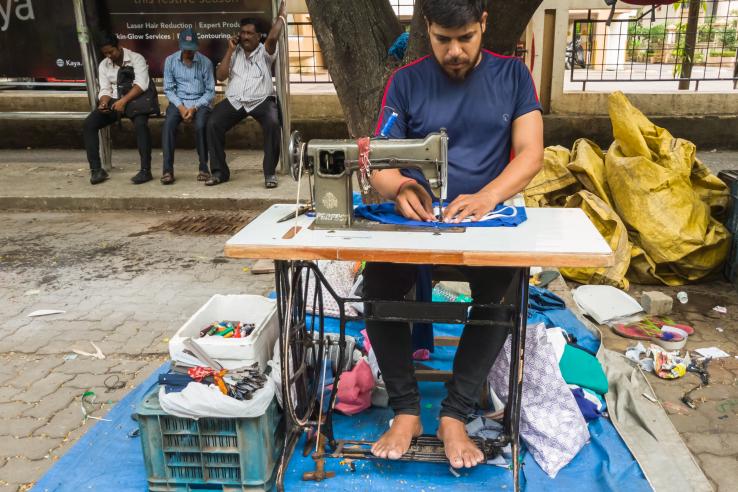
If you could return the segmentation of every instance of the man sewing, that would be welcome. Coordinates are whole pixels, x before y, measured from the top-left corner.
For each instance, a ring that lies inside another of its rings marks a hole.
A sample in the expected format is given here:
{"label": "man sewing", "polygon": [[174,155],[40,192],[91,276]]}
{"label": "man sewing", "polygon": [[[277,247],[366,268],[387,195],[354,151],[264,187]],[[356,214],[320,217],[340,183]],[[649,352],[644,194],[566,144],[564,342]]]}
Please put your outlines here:
{"label": "man sewing", "polygon": [[[484,0],[425,0],[422,4],[433,54],[398,69],[387,83],[377,129],[381,128],[392,111],[399,115],[389,134],[389,138],[420,138],[446,127],[449,137],[448,166],[448,204],[444,212],[444,221],[479,220],[498,205],[523,190],[541,168],[543,154],[542,117],[533,82],[526,66],[517,58],[498,55],[481,48],[487,17]],[[481,325],[469,325],[464,328],[453,364],[453,376],[447,384],[447,395],[442,403],[437,434],[453,467],[472,467],[483,461],[484,456],[467,435],[465,424],[479,398],[489,371],[507,336],[506,331]],[[399,459],[408,449],[412,438],[421,434],[420,397],[413,367],[411,334],[407,324],[387,321],[367,321],[368,334],[375,352],[395,416],[390,429],[374,444],[372,451],[377,457]],[[372,185],[384,198],[395,202],[397,211],[410,220],[434,221],[430,191],[419,172],[407,170],[386,170],[372,173]],[[401,300],[416,280],[417,265],[368,263],[364,275],[364,293],[369,299]],[[469,282],[474,304],[499,303],[512,281],[513,269],[490,267],[457,267]],[[469,319],[491,320],[496,317],[488,312],[473,309]]]}
{"label": "man sewing", "polygon": [[258,29],[259,20],[251,18],[241,19],[239,34],[228,40],[228,47],[223,59],[216,69],[216,77],[220,82],[229,79],[225,92],[226,98],[216,105],[208,122],[207,135],[210,156],[211,176],[205,183],[208,187],[230,180],[230,171],[226,162],[225,149],[225,134],[236,124],[250,115],[259,122],[262,128],[264,137],[264,149],[263,168],[266,189],[277,187],[276,166],[279,159],[281,131],[271,69],[276,56],[277,43],[282,30],[286,25],[285,4],[282,0],[278,14],[266,39],[261,44],[261,34]]}

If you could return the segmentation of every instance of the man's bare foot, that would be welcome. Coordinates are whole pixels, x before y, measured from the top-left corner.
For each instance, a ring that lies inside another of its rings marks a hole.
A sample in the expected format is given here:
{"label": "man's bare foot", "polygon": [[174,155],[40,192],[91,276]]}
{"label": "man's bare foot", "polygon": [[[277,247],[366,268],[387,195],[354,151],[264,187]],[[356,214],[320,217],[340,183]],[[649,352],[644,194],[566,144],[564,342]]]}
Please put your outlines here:
{"label": "man's bare foot", "polygon": [[452,467],[457,468],[465,467],[470,468],[484,461],[484,456],[482,452],[468,436],[463,422],[450,417],[441,417],[437,433],[437,437],[443,442],[446,455]]}
{"label": "man's bare foot", "polygon": [[392,424],[389,430],[373,445],[371,450],[374,455],[381,458],[396,460],[400,458],[409,448],[413,437],[417,437],[422,434],[422,426],[419,416],[402,414],[395,416]]}

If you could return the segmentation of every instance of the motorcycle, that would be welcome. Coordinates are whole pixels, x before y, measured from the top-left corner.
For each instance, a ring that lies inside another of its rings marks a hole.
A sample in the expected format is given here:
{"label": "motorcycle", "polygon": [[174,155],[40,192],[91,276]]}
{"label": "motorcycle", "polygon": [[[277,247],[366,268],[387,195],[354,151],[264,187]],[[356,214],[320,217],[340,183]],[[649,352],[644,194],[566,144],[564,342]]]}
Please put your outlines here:
{"label": "motorcycle", "polygon": [[584,50],[578,37],[575,37],[573,41],[571,41],[567,44],[565,68],[568,70],[572,68],[572,66],[582,68],[586,68],[585,56],[584,55]]}

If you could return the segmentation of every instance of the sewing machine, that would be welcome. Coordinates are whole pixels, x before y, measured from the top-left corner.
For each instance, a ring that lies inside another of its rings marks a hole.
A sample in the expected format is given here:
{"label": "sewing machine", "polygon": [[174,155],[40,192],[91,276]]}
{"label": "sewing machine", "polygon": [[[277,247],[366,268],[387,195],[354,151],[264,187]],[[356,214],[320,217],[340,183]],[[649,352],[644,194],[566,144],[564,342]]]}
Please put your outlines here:
{"label": "sewing machine", "polygon": [[448,174],[448,135],[443,127],[438,133],[431,133],[423,139],[395,139],[323,140],[316,139],[304,143],[299,131],[292,132],[288,152],[292,177],[299,181],[302,174],[307,174],[315,180],[311,190],[311,198],[316,216],[312,226],[317,229],[358,228],[367,227],[353,217],[353,175],[356,171],[362,193],[367,193],[370,187],[369,177],[373,171],[387,169],[417,169],[424,175],[442,211],[447,196]]}

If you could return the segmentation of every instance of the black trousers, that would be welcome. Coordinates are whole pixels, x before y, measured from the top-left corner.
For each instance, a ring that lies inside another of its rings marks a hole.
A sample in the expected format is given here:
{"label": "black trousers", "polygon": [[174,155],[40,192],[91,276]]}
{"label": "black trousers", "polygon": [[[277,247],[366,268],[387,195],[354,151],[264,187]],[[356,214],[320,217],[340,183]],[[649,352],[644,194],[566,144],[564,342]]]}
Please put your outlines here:
{"label": "black trousers", "polygon": [[[173,104],[169,104],[166,111],[166,115],[162,131],[163,173],[173,173],[174,158],[176,143],[176,132],[177,128],[183,120],[179,111]],[[206,133],[208,119],[212,109],[208,107],[202,107],[197,110],[194,119],[195,128],[196,148],[199,160],[199,171],[208,173],[208,157]]]}
{"label": "black trousers", "polygon": [[[101,165],[99,145],[98,131],[118,121],[120,115],[115,111],[102,112],[96,109],[87,116],[84,122],[83,129],[83,133],[88,162],[91,170],[100,169]],[[151,171],[151,157],[152,151],[151,140],[151,136],[148,124],[149,115],[138,115],[132,119],[135,129],[137,142],[140,158],[140,168],[147,171]]]}
{"label": "black trousers", "polygon": [[[440,415],[463,421],[473,412],[490,369],[503,345],[507,335],[507,330],[479,325],[466,325],[463,331],[454,360],[452,379],[446,384],[447,395],[442,403]],[[401,322],[369,321],[365,325],[387,389],[390,405],[396,414],[420,415],[420,397],[412,359],[412,339],[409,324]],[[392,300],[402,300],[412,287],[416,279],[417,265],[384,263],[367,263],[364,272],[364,294],[367,299]],[[458,267],[458,271],[469,281],[474,303],[481,304],[500,303],[515,274],[515,269],[498,267]],[[473,309],[469,319],[480,320],[504,320],[497,314]]]}
{"label": "black trousers", "polygon": [[263,131],[264,145],[263,171],[265,176],[274,175],[279,158],[281,133],[276,98],[272,96],[268,98],[250,112],[248,112],[243,108],[236,110],[227,98],[214,107],[207,124],[207,137],[210,159],[211,174],[227,181],[230,177],[230,171],[226,162],[225,149],[225,133],[249,115],[259,122]]}

